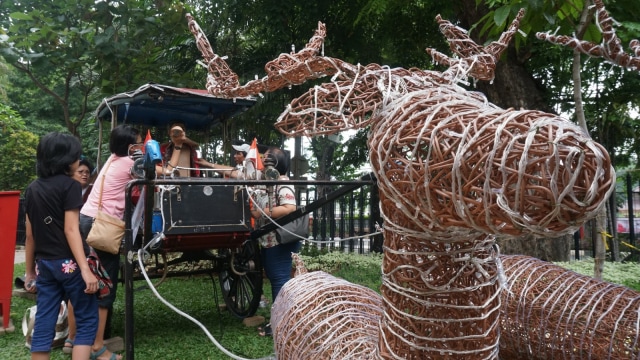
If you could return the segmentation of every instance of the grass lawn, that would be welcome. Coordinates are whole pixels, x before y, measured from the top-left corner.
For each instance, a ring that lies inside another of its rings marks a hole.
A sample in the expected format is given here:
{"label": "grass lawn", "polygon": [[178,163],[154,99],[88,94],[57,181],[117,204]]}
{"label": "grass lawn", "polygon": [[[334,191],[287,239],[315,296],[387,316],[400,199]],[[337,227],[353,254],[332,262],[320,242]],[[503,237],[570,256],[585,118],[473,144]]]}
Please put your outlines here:
{"label": "grass lawn", "polygon": [[[136,359],[229,359],[211,341],[199,326],[168,308],[145,286],[146,282],[141,280],[135,282],[134,287],[140,289],[135,292],[135,342],[134,346]],[[242,321],[227,311],[219,310],[217,304],[225,304],[220,295],[220,289],[217,277],[215,277],[215,291],[211,278],[207,275],[169,278],[156,289],[167,300],[179,309],[201,322],[211,334],[224,348],[238,356],[253,359],[267,356],[273,353],[273,342],[271,338],[260,337],[256,328],[243,326]],[[24,338],[21,327],[22,318],[27,308],[34,305],[34,301],[14,296],[11,303],[11,317],[17,331],[0,335],[0,359],[29,359],[29,351],[24,345]],[[112,319],[112,336],[124,337],[124,291],[119,283]],[[51,359],[71,359],[60,349],[53,349]],[[17,264],[14,270],[15,277],[24,274],[24,264]],[[267,318],[269,313],[267,308],[259,308],[257,314]],[[264,289],[270,299],[270,288],[266,281]]]}
{"label": "grass lawn", "polygon": [[[200,327],[166,307],[145,285],[145,281],[137,281],[134,285],[138,289],[135,294],[135,355],[137,359],[169,359],[173,360],[228,359],[211,341]],[[257,328],[244,326],[241,320],[224,310],[219,310],[215,300],[223,304],[217,279],[214,285],[206,274],[179,278],[169,278],[158,287],[158,292],[175,306],[201,322],[222,346],[237,356],[249,359],[265,358],[273,353],[273,339],[258,336]],[[380,284],[380,255],[365,256],[331,253],[313,257],[303,257],[309,270],[322,270],[378,291]],[[0,359],[29,359],[29,353],[25,346],[20,324],[25,311],[34,302],[23,298],[12,297],[11,316],[17,332],[0,335]],[[630,287],[640,292],[640,265],[636,263],[619,264],[607,262],[605,269],[605,280]],[[111,335],[124,337],[124,292],[120,287],[114,309]],[[558,264],[586,275],[592,275],[593,261],[584,261]],[[54,349],[50,359],[71,359],[59,349]],[[15,276],[24,274],[24,264],[17,264],[15,268]],[[257,314],[269,318],[268,308],[260,308]],[[270,300],[270,287],[265,281],[264,291]]]}

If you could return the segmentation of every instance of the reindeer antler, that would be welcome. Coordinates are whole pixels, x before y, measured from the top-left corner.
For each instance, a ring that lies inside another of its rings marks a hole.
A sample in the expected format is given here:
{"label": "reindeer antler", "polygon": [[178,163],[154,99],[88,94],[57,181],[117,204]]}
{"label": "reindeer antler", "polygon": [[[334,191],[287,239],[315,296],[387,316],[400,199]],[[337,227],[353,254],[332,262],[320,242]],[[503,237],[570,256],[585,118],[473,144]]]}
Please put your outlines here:
{"label": "reindeer antler", "polygon": [[452,24],[451,22],[444,20],[438,14],[436,17],[440,30],[445,36],[450,44],[450,48],[453,52],[461,57],[461,59],[454,59],[431,48],[426,49],[427,53],[433,58],[436,63],[441,63],[450,67],[444,74],[449,79],[452,75],[454,80],[458,77],[457,73],[461,71],[464,76],[468,75],[479,80],[493,80],[496,64],[502,54],[507,47],[510,41],[519,28],[520,21],[524,15],[524,9],[521,9],[515,17],[507,31],[502,34],[498,41],[495,41],[484,47],[479,45],[469,37],[468,33],[463,29]]}
{"label": "reindeer antler", "polygon": [[223,58],[214,53],[209,42],[201,29],[191,15],[187,14],[190,29],[196,38],[197,45],[201,52],[208,68],[207,89],[211,94],[227,98],[247,97],[259,94],[263,92],[271,92],[290,85],[298,85],[308,80],[343,72],[351,73],[355,70],[353,66],[340,60],[326,57],[318,57],[321,48],[326,34],[325,24],[319,22],[314,35],[303,49],[297,53],[287,54],[282,54],[277,58],[265,65],[267,75],[263,78],[250,81],[244,86],[239,85],[237,74],[231,70]]}
{"label": "reindeer antler", "polygon": [[188,24],[190,30],[196,39],[196,44],[207,64],[208,73],[207,86],[208,92],[214,95],[223,96],[228,89],[235,88],[239,86],[238,76],[231,70],[225,60],[214,53],[206,36],[197,23],[190,14],[187,14]]}
{"label": "reindeer antler", "polygon": [[580,52],[592,57],[600,57],[612,63],[628,69],[636,70],[640,69],[640,42],[636,38],[630,42],[630,48],[635,56],[631,56],[624,51],[620,40],[617,36],[613,27],[613,20],[605,9],[601,0],[594,0],[597,11],[597,22],[603,35],[602,44],[599,45],[592,42],[576,39],[577,38],[561,35],[553,35],[548,32],[544,33],[540,32],[535,35],[539,40],[545,40],[563,46],[568,46]]}

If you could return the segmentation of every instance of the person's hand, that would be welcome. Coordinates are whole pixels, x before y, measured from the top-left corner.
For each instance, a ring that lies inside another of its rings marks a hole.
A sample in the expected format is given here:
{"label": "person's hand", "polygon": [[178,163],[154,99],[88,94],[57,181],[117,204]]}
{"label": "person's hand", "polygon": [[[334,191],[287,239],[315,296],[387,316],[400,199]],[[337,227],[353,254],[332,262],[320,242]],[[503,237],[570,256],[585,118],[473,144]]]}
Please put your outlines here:
{"label": "person's hand", "polygon": [[99,289],[99,285],[97,277],[90,271],[81,271],[81,274],[85,283],[86,287],[84,291],[84,292],[88,294],[92,294],[96,293]]}
{"label": "person's hand", "polygon": [[37,290],[36,285],[36,276],[32,274],[26,274],[25,276],[24,287],[27,292],[32,293],[36,293]]}

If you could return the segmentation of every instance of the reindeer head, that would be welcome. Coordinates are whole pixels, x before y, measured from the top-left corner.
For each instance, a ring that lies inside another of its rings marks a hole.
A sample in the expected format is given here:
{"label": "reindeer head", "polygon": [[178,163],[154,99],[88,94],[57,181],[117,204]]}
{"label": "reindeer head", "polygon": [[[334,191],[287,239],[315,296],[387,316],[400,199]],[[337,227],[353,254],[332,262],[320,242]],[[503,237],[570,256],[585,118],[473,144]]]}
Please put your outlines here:
{"label": "reindeer head", "polygon": [[325,31],[321,22],[314,36],[303,50],[295,54],[283,54],[265,66],[268,75],[239,87],[236,76],[221,58],[214,54],[195,22],[190,18],[190,27],[209,66],[208,90],[215,95],[229,98],[253,95],[325,76],[331,76],[330,81],[314,87],[292,102],[278,119],[276,129],[289,136],[332,134],[340,131],[370,126],[369,148],[371,161],[378,180],[386,223],[425,236],[445,237],[454,229],[462,233],[484,233],[514,235],[525,233],[553,236],[572,231],[598,211],[613,188],[614,173],[607,153],[576,125],[555,115],[532,111],[504,110],[490,104],[482,94],[465,90],[456,83],[468,76],[484,80],[492,79],[496,61],[516,31],[523,14],[522,10],[500,40],[484,47],[475,44],[464,31],[437,17],[441,29],[460,58],[452,59],[432,49],[427,50],[437,62],[450,67],[444,72],[397,68],[393,69],[375,64],[364,66],[351,64],[319,54]]}

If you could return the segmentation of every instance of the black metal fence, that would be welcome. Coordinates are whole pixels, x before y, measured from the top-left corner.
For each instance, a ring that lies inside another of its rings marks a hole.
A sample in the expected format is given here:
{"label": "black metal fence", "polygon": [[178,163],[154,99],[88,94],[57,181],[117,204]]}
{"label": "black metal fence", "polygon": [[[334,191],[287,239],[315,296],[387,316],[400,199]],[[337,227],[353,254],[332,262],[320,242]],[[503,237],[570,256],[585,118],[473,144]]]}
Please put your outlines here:
{"label": "black metal fence", "polygon": [[[379,209],[379,204],[376,185],[368,185],[348,193],[339,199],[328,203],[322,207],[310,213],[310,240],[307,245],[320,249],[334,251],[352,252],[363,254],[373,251],[382,252],[382,236],[379,232],[377,224],[381,224]],[[336,190],[330,187],[308,187],[299,192],[299,205],[319,200],[324,193]]]}
{"label": "black metal fence", "polygon": [[617,191],[611,207],[613,212],[617,216],[613,217],[611,227],[616,227],[611,232],[617,234],[624,248],[620,250],[628,251],[633,250],[638,246],[636,241],[637,235],[640,230],[640,218],[638,215],[640,204],[640,191],[634,191],[632,178],[630,173],[626,173],[625,179],[626,191]]}

